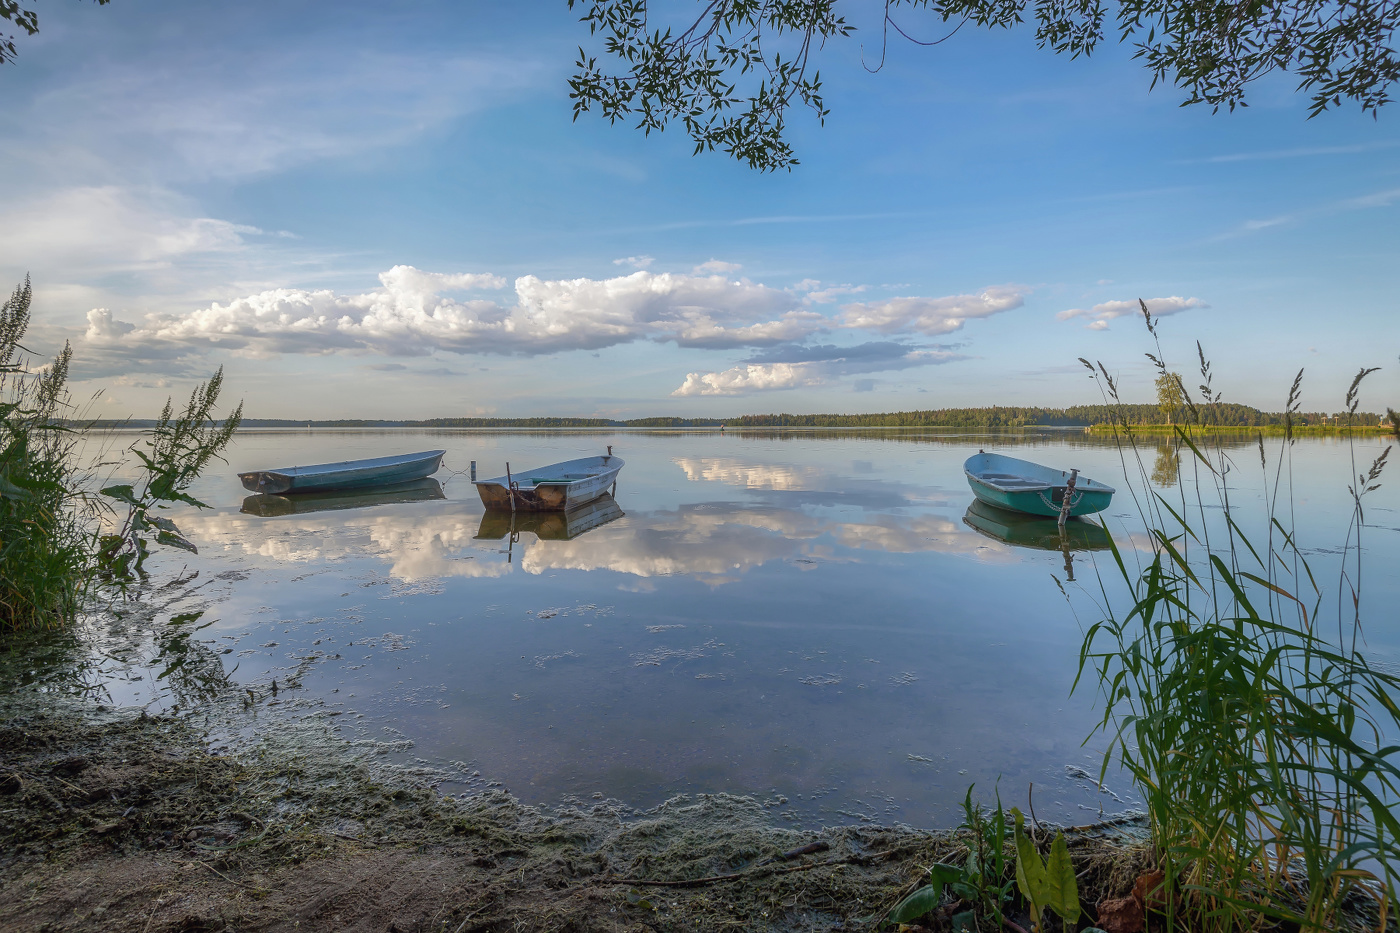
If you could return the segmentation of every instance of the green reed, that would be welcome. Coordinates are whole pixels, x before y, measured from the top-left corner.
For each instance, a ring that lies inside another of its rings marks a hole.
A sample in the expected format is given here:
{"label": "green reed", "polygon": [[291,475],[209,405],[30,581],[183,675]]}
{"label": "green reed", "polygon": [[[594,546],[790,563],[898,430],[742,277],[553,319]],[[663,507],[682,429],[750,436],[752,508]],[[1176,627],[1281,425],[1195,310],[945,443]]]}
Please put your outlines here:
{"label": "green reed", "polygon": [[[1201,931],[1254,929],[1283,920],[1307,930],[1339,930],[1365,900],[1384,926],[1395,902],[1400,864],[1400,745],[1400,677],[1372,666],[1363,654],[1362,541],[1365,498],[1378,488],[1390,446],[1348,484],[1352,504],[1338,571],[1334,606],[1296,541],[1292,507],[1297,484],[1316,481],[1292,472],[1292,432],[1286,432],[1272,461],[1261,435],[1256,446],[1267,506],[1265,519],[1249,529],[1230,495],[1243,468],[1196,426],[1209,422],[1211,406],[1220,404],[1207,358],[1197,345],[1202,382],[1196,394],[1179,385],[1191,418],[1175,432],[1184,462],[1171,499],[1154,489],[1131,426],[1116,431],[1131,494],[1149,531],[1146,546],[1126,553],[1113,546],[1113,564],[1128,594],[1101,577],[1102,620],[1087,629],[1078,677],[1093,670],[1106,703],[1100,728],[1110,739],[1103,768],[1116,758],[1133,777],[1146,803],[1155,853],[1167,878],[1169,926]],[[1085,362],[1110,403],[1120,404],[1118,385],[1105,368]],[[1346,394],[1346,412],[1356,414],[1360,387],[1370,370],[1361,370]],[[1299,410],[1301,371],[1288,394],[1287,417]],[[1160,349],[1148,358],[1166,375]],[[1143,307],[1144,318],[1154,339],[1157,325]]]}
{"label": "green reed", "polygon": [[120,585],[145,577],[144,563],[150,553],[150,541],[198,553],[195,545],[184,537],[172,520],[157,513],[175,503],[185,503],[200,508],[210,507],[186,491],[211,460],[229,443],[241,420],[242,404],[221,424],[212,418],[222,386],[223,372],[221,367],[207,383],[200,384],[192,393],[186,408],[177,415],[168,399],[155,425],[144,440],[127,449],[141,464],[142,479],[136,483],[112,485],[101,490],[103,495],[126,507],[127,513],[116,532],[99,537],[98,561],[104,576]]}
{"label": "green reed", "polygon": [[63,389],[72,352],[67,344],[48,366],[32,373],[27,370],[20,343],[28,327],[32,290],[28,278],[0,308],[0,630],[44,628],[72,615],[81,596],[83,572],[88,558],[87,524],[82,513],[83,502],[70,494],[76,483],[75,436],[55,422],[68,402]]}
{"label": "green reed", "polygon": [[[72,351],[67,343],[51,363],[33,369],[22,341],[29,327],[32,290],[28,277],[0,307],[0,633],[55,629],[73,618],[96,580],[119,585],[145,577],[141,565],[149,551],[147,540],[194,550],[170,521],[155,512],[173,501],[200,504],[185,492],[190,483],[229,441],[241,415],[241,406],[220,425],[211,420],[222,382],[222,371],[196,389],[185,409],[176,415],[169,402],[146,441],[131,448],[142,479],[134,486],[115,486],[93,493],[91,472],[80,456],[81,434],[67,425],[76,416],[66,386]],[[102,535],[102,525],[112,512],[108,498],[128,507],[116,534]]]}

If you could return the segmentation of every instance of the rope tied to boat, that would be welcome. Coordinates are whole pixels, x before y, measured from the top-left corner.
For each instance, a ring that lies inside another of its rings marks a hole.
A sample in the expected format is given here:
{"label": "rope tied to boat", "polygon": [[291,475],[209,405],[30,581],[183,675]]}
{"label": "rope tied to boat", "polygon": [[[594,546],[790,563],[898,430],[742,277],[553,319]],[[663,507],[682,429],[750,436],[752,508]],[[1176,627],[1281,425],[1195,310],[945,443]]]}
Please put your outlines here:
{"label": "rope tied to boat", "polygon": [[[1063,510],[1063,505],[1054,501],[1051,497],[1047,496],[1044,490],[1040,490],[1036,492],[1047,508],[1057,513]],[[1071,509],[1078,505],[1083,497],[1083,493],[1079,492],[1073,496],[1070,506]]]}

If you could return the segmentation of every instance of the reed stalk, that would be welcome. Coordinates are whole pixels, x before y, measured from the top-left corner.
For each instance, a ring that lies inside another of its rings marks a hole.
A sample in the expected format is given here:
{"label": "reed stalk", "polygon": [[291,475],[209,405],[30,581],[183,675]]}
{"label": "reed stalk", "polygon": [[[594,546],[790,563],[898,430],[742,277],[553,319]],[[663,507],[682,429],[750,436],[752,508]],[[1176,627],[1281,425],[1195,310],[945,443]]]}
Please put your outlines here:
{"label": "reed stalk", "polygon": [[[1366,605],[1362,588],[1364,500],[1379,487],[1391,446],[1361,470],[1353,463],[1348,522],[1332,600],[1296,541],[1291,429],[1271,456],[1261,434],[1256,447],[1266,506],[1264,519],[1251,521],[1230,496],[1242,470],[1215,435],[1199,430],[1219,402],[1208,359],[1197,344],[1201,382],[1196,394],[1179,385],[1188,416],[1174,431],[1183,457],[1180,480],[1167,494],[1154,490],[1132,427],[1122,422],[1115,433],[1130,489],[1148,533],[1147,546],[1127,552],[1113,545],[1113,567],[1098,581],[1102,619],[1086,631],[1076,685],[1091,671],[1105,703],[1099,730],[1109,738],[1102,773],[1116,760],[1132,775],[1146,804],[1155,854],[1166,876],[1168,928],[1208,931],[1249,930],[1284,922],[1305,930],[1336,930],[1354,922],[1358,901],[1365,900],[1383,929],[1394,908],[1400,864],[1400,745],[1400,677],[1371,665],[1361,648]],[[1118,385],[1104,367],[1086,362],[1110,404],[1120,403]],[[1346,394],[1346,412],[1356,415],[1361,384],[1372,370],[1361,370]],[[1289,391],[1286,424],[1299,409],[1301,370]],[[1163,377],[1169,374],[1159,347],[1148,355]],[[1155,340],[1156,323],[1143,307],[1144,320]]]}
{"label": "reed stalk", "polygon": [[[0,307],[0,633],[54,629],[72,621],[95,584],[116,584],[118,588],[145,575],[142,565],[149,552],[148,541],[194,550],[170,520],[156,511],[177,502],[203,506],[187,493],[188,486],[229,441],[241,417],[241,405],[221,423],[212,418],[222,384],[222,370],[195,390],[187,407],[177,414],[168,401],[156,427],[130,450],[141,478],[134,486],[112,486],[97,493],[80,454],[81,433],[69,426],[75,413],[66,385],[73,350],[66,344],[50,363],[34,368],[22,342],[29,326],[32,289],[28,277]],[[115,534],[102,535],[103,522],[112,515],[111,499],[128,509]]]}
{"label": "reed stalk", "polygon": [[63,389],[72,352],[68,345],[45,367],[29,370],[21,342],[29,324],[32,290],[28,277],[0,307],[0,630],[49,628],[73,614],[81,598],[88,551],[87,522],[83,513],[84,500],[71,494],[76,484],[75,435],[55,422],[68,403]]}

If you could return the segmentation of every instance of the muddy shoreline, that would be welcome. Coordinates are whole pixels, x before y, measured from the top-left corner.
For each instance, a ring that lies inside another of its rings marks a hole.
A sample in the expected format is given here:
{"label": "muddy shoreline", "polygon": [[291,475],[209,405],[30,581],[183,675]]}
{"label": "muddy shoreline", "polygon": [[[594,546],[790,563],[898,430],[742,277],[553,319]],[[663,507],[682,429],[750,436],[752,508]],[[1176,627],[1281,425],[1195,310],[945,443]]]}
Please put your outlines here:
{"label": "muddy shoreline", "polygon": [[[926,865],[964,851],[956,835],[897,827],[845,826],[806,832],[778,827],[760,800],[721,794],[677,797],[652,810],[634,811],[612,800],[574,801],[552,809],[524,806],[500,789],[447,798],[410,774],[395,777],[333,750],[296,751],[297,745],[258,741],[227,755],[211,748],[208,729],[189,718],[154,717],[80,700],[20,690],[6,697],[0,717],[0,931],[356,930],[369,931],[632,930],[845,930],[872,927],[899,898],[924,881]],[[1080,835],[1076,851],[1106,888],[1131,887],[1136,856],[1095,832]],[[1125,861],[1110,871],[1105,852]]]}

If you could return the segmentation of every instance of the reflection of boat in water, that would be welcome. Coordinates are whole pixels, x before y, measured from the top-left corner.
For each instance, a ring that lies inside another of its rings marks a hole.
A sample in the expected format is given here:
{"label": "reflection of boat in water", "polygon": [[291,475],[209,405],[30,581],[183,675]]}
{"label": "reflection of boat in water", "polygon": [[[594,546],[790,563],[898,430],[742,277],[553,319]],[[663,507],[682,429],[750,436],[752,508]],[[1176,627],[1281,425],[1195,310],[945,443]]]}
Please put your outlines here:
{"label": "reflection of boat in water", "polygon": [[444,450],[437,450],[394,456],[239,473],[239,477],[245,488],[253,492],[270,494],[301,493],[333,489],[374,488],[402,484],[427,477],[438,470]]}
{"label": "reflection of boat in water", "polygon": [[996,507],[976,499],[964,514],[964,522],[984,535],[1014,546],[1061,552],[1068,581],[1074,582],[1073,552],[1108,549],[1111,543],[1108,531],[1092,520],[1071,518],[1062,527],[1056,519],[1022,513]]}
{"label": "reflection of boat in water", "polygon": [[249,496],[244,499],[240,511],[243,513],[268,517],[332,510],[360,508],[377,505],[446,499],[441,486],[434,478],[423,478],[410,482],[358,490],[334,490],[304,493],[292,496],[261,494]]}
{"label": "reflection of boat in water", "polygon": [[1062,510],[1067,490],[1071,490],[1069,515],[1077,516],[1098,512],[1108,507],[1115,490],[1101,482],[1027,461],[980,451],[964,463],[965,474],[976,497],[989,505],[1034,515],[1058,517]]}
{"label": "reflection of boat in water", "polygon": [[1012,545],[1046,550],[1069,551],[1100,550],[1109,548],[1109,534],[1103,527],[1091,521],[1079,519],[1071,519],[1065,523],[1063,536],[1055,519],[1030,515],[995,507],[979,500],[970,505],[964,517],[965,523],[983,534]]}
{"label": "reflection of boat in water", "polygon": [[606,456],[576,459],[512,474],[508,463],[506,475],[489,479],[473,481],[486,508],[513,511],[568,511],[595,499],[607,492],[614,482],[625,461],[612,455],[610,448]]}
{"label": "reflection of boat in water", "polygon": [[593,529],[622,517],[624,513],[610,494],[605,493],[589,503],[566,512],[555,511],[505,512],[494,510],[487,511],[483,516],[476,539],[498,540],[509,536],[513,543],[521,532],[530,532],[542,540],[569,540]]}

